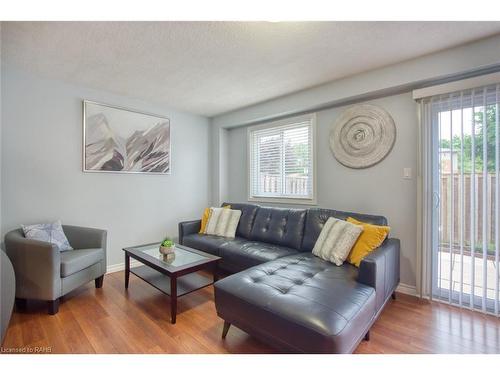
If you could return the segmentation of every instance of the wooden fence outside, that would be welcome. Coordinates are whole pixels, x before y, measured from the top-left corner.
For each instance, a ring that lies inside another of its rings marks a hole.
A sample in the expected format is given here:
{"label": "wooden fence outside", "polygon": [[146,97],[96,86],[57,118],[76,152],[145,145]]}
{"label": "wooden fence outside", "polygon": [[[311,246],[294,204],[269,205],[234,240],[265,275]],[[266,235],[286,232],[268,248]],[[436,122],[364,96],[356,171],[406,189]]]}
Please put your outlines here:
{"label": "wooden fence outside", "polygon": [[[285,194],[294,195],[308,195],[308,177],[302,176],[285,176]],[[281,177],[278,175],[266,175],[262,174],[261,177],[260,186],[262,186],[264,190],[263,193],[277,193],[281,191]]]}
{"label": "wooden fence outside", "polygon": [[[463,174],[463,185],[462,187],[460,173],[454,173],[452,178],[452,174],[442,174],[440,182],[440,223],[439,238],[441,246],[450,244],[452,226],[453,224],[453,236],[452,241],[453,245],[460,246],[461,234],[462,221],[464,230],[463,236],[464,246],[470,248],[471,232],[471,190],[472,174]],[[490,248],[494,246],[495,236],[495,208],[496,204],[495,195],[495,186],[496,178],[495,174],[490,174],[484,179],[482,174],[476,174],[474,179],[475,183],[475,239],[476,248],[482,248],[483,236],[483,227],[485,223],[483,219],[483,213],[486,208],[486,238]],[[487,194],[486,199],[486,207],[483,204],[483,184],[486,183]],[[453,218],[451,211],[453,201]],[[453,196],[452,193],[452,183],[453,185]]]}

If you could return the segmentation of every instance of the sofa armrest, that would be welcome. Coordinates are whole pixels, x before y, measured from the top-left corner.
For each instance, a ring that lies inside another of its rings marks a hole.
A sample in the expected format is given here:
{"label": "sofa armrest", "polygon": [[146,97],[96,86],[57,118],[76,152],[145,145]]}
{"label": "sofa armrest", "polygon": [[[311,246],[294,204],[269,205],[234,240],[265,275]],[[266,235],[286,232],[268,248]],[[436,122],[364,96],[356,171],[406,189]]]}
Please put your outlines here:
{"label": "sofa armrest", "polygon": [[59,297],[61,293],[60,264],[60,253],[58,247],[50,243],[41,241],[26,239],[20,230],[15,230],[5,234],[5,246],[6,252],[13,266],[16,279],[16,297],[21,298],[47,300],[53,300]]}
{"label": "sofa armrest", "polygon": [[107,239],[107,231],[105,230],[77,226],[63,225],[63,229],[66,236],[71,246],[75,249],[101,248],[106,251]]}
{"label": "sofa armrest", "polygon": [[376,292],[377,311],[381,308],[389,297],[395,290],[400,281],[400,240],[395,238],[389,238],[380,247],[376,249],[361,261],[358,276],[358,281],[362,283],[373,287]]}
{"label": "sofa armrest", "polygon": [[191,234],[197,233],[200,231],[201,225],[201,220],[194,220],[190,221],[180,222],[178,226],[179,234],[179,242],[182,246],[184,236]]}

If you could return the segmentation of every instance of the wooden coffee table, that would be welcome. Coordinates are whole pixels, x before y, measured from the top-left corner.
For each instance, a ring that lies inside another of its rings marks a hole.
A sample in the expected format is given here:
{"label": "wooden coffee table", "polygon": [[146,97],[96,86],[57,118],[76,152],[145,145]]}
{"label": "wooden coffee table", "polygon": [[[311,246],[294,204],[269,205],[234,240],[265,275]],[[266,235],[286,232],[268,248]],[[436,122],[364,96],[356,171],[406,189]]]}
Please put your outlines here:
{"label": "wooden coffee table", "polygon": [[[151,244],[141,245],[132,247],[124,248],[125,256],[125,288],[128,289],[130,272],[164,293],[170,296],[171,308],[171,323],[175,325],[177,310],[177,298],[205,287],[213,284],[217,278],[217,262],[222,258],[194,249],[180,245],[175,244],[175,253],[171,256],[163,256],[159,251],[160,242]],[[208,277],[196,272],[205,269],[212,270],[213,278]],[[130,268],[130,257],[145,265]]]}

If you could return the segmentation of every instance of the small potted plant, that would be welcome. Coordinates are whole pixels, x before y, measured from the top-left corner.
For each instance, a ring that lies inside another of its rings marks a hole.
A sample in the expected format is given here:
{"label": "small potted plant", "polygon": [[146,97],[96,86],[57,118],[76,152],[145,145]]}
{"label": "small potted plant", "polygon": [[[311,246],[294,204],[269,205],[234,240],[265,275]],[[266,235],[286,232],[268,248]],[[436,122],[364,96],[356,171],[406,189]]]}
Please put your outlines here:
{"label": "small potted plant", "polygon": [[173,240],[171,238],[167,237],[162,241],[162,242],[159,249],[160,253],[164,255],[171,254],[175,253],[174,252],[175,245]]}

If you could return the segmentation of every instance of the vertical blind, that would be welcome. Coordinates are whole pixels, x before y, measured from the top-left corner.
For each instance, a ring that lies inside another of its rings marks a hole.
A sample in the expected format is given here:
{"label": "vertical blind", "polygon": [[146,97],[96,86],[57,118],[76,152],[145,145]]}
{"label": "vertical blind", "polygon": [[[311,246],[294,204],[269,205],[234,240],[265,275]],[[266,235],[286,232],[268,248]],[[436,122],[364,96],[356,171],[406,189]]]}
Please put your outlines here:
{"label": "vertical blind", "polygon": [[250,129],[249,133],[250,169],[250,197],[313,199],[313,138],[313,126],[311,117],[297,119],[290,119],[286,124],[281,123],[277,126],[268,126]]}
{"label": "vertical blind", "polygon": [[427,213],[431,223],[432,233],[428,257],[429,261],[430,293],[431,297],[464,307],[499,315],[499,271],[500,237],[499,212],[500,186],[499,176],[500,160],[500,132],[499,113],[500,85],[492,85],[421,99],[422,125],[427,128],[431,145],[428,149],[432,154],[430,163],[432,170],[428,188],[432,193],[431,213]]}

